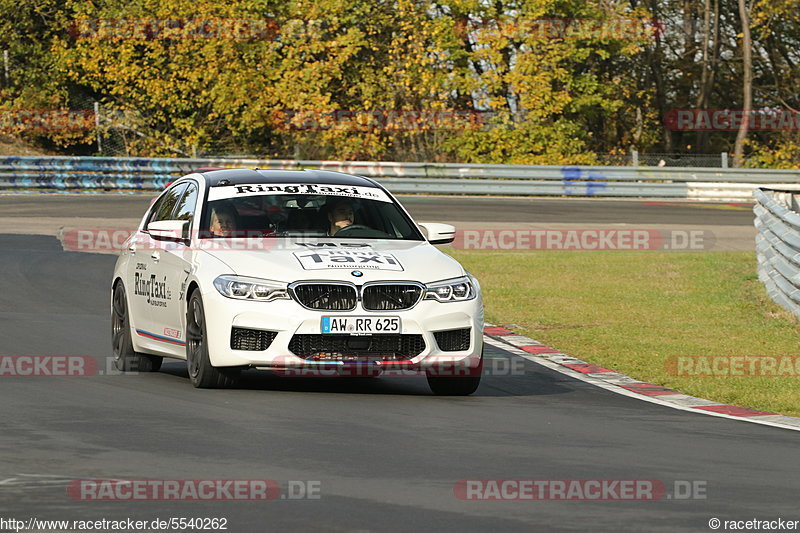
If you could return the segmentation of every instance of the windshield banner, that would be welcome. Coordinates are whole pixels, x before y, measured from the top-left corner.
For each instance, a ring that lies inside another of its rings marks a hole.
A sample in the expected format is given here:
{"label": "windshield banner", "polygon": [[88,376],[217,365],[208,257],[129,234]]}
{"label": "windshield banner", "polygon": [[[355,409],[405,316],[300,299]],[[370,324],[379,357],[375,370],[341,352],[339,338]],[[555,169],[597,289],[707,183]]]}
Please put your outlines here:
{"label": "windshield banner", "polygon": [[213,187],[209,190],[208,201],[263,195],[287,195],[306,194],[347,197],[357,199],[374,200],[391,203],[391,200],[385,192],[379,188],[344,185],[298,184],[248,184]]}

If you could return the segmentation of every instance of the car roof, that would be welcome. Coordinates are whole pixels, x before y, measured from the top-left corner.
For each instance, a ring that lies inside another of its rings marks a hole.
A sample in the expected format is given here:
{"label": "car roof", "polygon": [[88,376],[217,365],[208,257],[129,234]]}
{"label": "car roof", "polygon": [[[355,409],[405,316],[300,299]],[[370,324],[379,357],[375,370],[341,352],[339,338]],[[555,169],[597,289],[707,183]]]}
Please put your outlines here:
{"label": "car roof", "polygon": [[315,170],[273,170],[251,169],[225,169],[204,172],[200,172],[204,177],[208,186],[218,186],[222,180],[227,180],[226,185],[269,183],[308,183],[332,185],[346,185],[379,188],[377,184],[368,178],[333,171]]}

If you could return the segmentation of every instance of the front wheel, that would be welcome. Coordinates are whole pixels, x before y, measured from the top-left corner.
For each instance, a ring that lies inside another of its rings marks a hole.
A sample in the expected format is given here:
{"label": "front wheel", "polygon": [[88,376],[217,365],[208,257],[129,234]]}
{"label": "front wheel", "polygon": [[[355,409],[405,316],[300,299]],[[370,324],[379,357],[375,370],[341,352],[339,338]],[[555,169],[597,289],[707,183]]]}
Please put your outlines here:
{"label": "front wheel", "polygon": [[192,293],[189,300],[187,314],[187,363],[189,378],[193,386],[197,388],[223,388],[233,386],[238,380],[240,369],[217,368],[211,365],[208,350],[207,331],[202,298],[198,289]]}
{"label": "front wheel", "polygon": [[435,395],[450,396],[465,396],[470,395],[476,391],[480,383],[483,370],[483,352],[480,358],[479,365],[475,368],[469,368],[466,376],[460,376],[458,371],[453,368],[449,371],[427,372],[427,380],[430,388]]}
{"label": "front wheel", "polygon": [[160,370],[164,357],[137,353],[133,347],[130,330],[130,321],[123,282],[119,281],[114,287],[112,301],[112,347],[115,366],[118,370],[128,372],[154,372]]}

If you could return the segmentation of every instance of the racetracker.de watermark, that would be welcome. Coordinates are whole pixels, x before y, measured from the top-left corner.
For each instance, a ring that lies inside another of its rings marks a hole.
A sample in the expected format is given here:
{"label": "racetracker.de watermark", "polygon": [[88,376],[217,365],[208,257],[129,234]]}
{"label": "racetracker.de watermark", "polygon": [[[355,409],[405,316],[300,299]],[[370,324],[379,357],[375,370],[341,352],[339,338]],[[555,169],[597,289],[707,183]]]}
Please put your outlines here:
{"label": "racetracker.de watermark", "polygon": [[[371,246],[367,243],[353,239],[340,240],[336,242],[327,242],[328,236],[323,234],[279,237],[272,231],[250,230],[232,231],[227,237],[213,236],[208,231],[176,232],[162,232],[158,235],[140,235],[136,239],[130,230],[114,229],[67,229],[61,231],[58,236],[65,251],[96,253],[117,253],[128,250],[186,251],[190,250],[209,251],[260,251],[278,249],[290,249],[295,250],[336,248],[339,255],[346,255],[351,248],[353,254],[359,254],[364,257],[379,254],[370,250]],[[327,239],[322,244],[319,239]]]}
{"label": "racetracker.de watermark", "polygon": [[[692,251],[713,249],[716,241],[714,233],[709,230],[693,230],[617,229],[601,228],[566,229],[538,229],[505,228],[501,229],[483,229],[457,230],[452,246],[457,249],[473,250],[558,250],[596,251],[609,250],[659,250]],[[94,253],[118,253],[127,249],[147,250],[194,249],[207,251],[295,249],[299,246],[324,246],[318,243],[321,237],[310,236],[284,237],[280,238],[263,231],[234,231],[227,237],[210,237],[207,232],[176,233],[158,238],[149,238],[130,241],[131,231],[119,229],[87,229],[63,230],[59,236],[64,250]],[[368,244],[352,239],[329,245],[345,248],[369,248]]]}
{"label": "racetracker.de watermark", "polygon": [[207,251],[220,250],[269,250],[281,246],[279,240],[263,231],[234,231],[227,237],[212,237],[209,232],[197,232],[185,233],[181,232],[165,233],[159,237],[145,238],[131,241],[132,231],[122,229],[104,229],[85,228],[64,230],[58,235],[65,251],[97,253],[118,253],[127,249],[150,250],[190,249],[185,243],[194,242],[194,249]]}
{"label": "racetracker.de watermark", "polygon": [[467,501],[642,501],[707,499],[707,482],[702,480],[676,480],[669,484],[661,480],[651,479],[473,479],[457,481],[453,488],[454,497]]}
{"label": "racetracker.de watermark", "polygon": [[713,232],[706,230],[675,230],[590,228],[582,229],[526,229],[511,228],[507,229],[490,229],[458,230],[453,244],[453,248],[468,250],[574,250],[578,251],[627,250],[705,250],[713,248],[715,240]]}
{"label": "racetracker.de watermark", "polygon": [[84,502],[93,501],[267,501],[279,499],[321,499],[321,480],[288,480],[284,487],[277,481],[269,479],[79,479],[71,482],[67,487],[67,494],[71,499]]}
{"label": "racetracker.de watermark", "polygon": [[681,377],[800,377],[800,356],[788,355],[771,356],[767,355],[719,356],[699,356],[674,356],[668,357],[665,363],[665,370],[669,375]]}
{"label": "racetracker.de watermark", "polygon": [[543,18],[503,17],[501,18],[463,18],[456,21],[455,34],[462,39],[470,37],[478,41],[493,40],[504,38],[519,40],[550,41],[583,40],[638,41],[655,39],[663,35],[665,26],[659,19],[623,17],[589,18]]}
{"label": "racetracker.de watermark", "polygon": [[87,110],[52,109],[26,109],[24,110],[0,110],[0,133],[31,132],[49,132],[82,131],[95,129],[95,115],[93,111]]}
{"label": "racetracker.de watermark", "polygon": [[746,120],[748,130],[755,131],[795,131],[800,130],[800,112],[791,110],[767,108],[746,111],[741,109],[674,109],[665,113],[663,121],[667,129],[675,131],[738,131]]}
{"label": "racetracker.de watermark", "polygon": [[496,113],[467,110],[409,110],[395,109],[357,110],[339,109],[337,110],[283,110],[272,112],[272,122],[278,130],[289,131],[369,131],[373,130],[414,132],[421,131],[456,131],[477,130],[485,127],[489,120]]}
{"label": "racetracker.de watermark", "polygon": [[522,376],[527,374],[525,361],[518,358],[485,358],[481,369],[476,359],[466,358],[453,362],[417,364],[410,361],[414,356],[393,356],[398,360],[364,361],[358,355],[321,354],[306,361],[298,362],[296,356],[275,359],[269,369],[274,374],[282,377],[303,378],[358,377],[409,377],[416,378],[429,376],[463,378],[482,376],[501,377]]}
{"label": "racetracker.de watermark", "polygon": [[0,378],[9,377],[86,377],[98,374],[99,368],[97,361],[94,357],[81,355],[0,355]]}
{"label": "racetracker.de watermark", "polygon": [[[130,376],[139,375],[139,363],[134,361],[128,363],[127,370],[123,371],[118,370],[113,357],[96,358],[88,355],[0,355],[0,378],[65,377],[117,376],[121,375]],[[171,331],[167,327],[164,331]]]}
{"label": "racetracker.de watermark", "polygon": [[133,40],[142,41],[171,40],[263,41],[273,40],[280,34],[281,26],[276,20],[270,18],[258,19],[226,18],[156,19],[133,18],[129,19],[80,19],[72,21],[67,29],[72,38],[78,40],[107,41]]}

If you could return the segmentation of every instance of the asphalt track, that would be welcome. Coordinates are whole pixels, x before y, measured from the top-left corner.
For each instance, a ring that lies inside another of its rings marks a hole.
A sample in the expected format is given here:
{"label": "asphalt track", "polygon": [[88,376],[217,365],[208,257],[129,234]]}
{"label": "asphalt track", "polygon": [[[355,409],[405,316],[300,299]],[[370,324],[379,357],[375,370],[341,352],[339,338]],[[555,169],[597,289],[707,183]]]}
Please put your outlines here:
{"label": "asphalt track", "polygon": [[[799,487],[797,432],[678,411],[613,394],[491,347],[489,357],[495,362],[510,358],[525,371],[486,376],[475,396],[460,398],[434,397],[421,378],[370,379],[291,379],[253,372],[234,390],[197,390],[190,387],[183,362],[169,362],[155,374],[76,377],[0,377],[0,518],[87,519],[226,517],[229,531],[708,531],[708,519],[800,519],[796,498]],[[46,236],[0,235],[0,355],[87,355],[96,359],[101,370],[107,368],[110,354],[109,285],[114,256],[65,252],[56,238]],[[65,491],[70,480],[83,479],[272,479],[284,486],[290,481],[319,481],[321,499],[256,502],[92,502],[71,500]],[[676,480],[705,483],[705,499],[642,501],[462,501],[454,496],[453,485],[461,479],[633,479],[662,480],[670,490]]]}
{"label": "asphalt track", "polygon": [[[752,206],[745,204],[728,204],[685,202],[566,198],[465,197],[425,196],[407,195],[399,198],[417,221],[443,220],[459,222],[553,223],[615,224],[647,224],[708,226],[715,225],[753,227]],[[140,219],[153,196],[145,193],[96,195],[90,194],[65,195],[61,194],[22,194],[0,195],[0,217],[96,217]]]}

